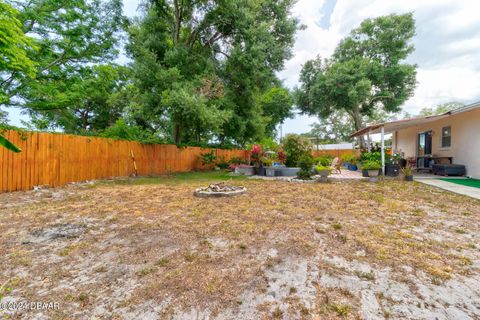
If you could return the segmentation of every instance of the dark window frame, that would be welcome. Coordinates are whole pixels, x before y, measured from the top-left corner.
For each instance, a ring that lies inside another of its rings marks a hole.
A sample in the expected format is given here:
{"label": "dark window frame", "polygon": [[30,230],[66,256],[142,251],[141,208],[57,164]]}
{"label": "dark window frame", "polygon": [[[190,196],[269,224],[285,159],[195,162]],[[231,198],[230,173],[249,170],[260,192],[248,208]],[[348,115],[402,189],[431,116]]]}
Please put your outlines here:
{"label": "dark window frame", "polygon": [[[444,126],[446,127],[442,127],[441,136],[441,148],[450,148],[451,146],[451,137],[452,135],[451,126]],[[447,129],[449,134],[447,135],[444,134],[446,130]]]}

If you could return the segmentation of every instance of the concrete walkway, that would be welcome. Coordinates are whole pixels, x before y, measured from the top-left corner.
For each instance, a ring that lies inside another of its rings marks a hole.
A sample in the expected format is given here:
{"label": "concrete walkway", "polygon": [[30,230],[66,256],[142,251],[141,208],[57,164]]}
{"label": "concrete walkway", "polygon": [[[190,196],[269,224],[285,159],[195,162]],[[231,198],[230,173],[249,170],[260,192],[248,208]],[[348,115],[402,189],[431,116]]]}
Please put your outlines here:
{"label": "concrete walkway", "polygon": [[480,200],[480,188],[470,187],[441,180],[428,178],[415,177],[414,179],[419,182],[436,187],[452,192],[468,196]]}

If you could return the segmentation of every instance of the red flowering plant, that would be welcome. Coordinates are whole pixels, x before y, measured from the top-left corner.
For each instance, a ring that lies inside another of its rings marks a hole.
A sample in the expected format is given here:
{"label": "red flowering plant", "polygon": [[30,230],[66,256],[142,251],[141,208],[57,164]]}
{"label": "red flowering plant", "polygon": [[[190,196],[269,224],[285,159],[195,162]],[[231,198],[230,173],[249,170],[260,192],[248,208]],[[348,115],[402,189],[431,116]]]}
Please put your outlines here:
{"label": "red flowering plant", "polygon": [[257,144],[254,144],[252,147],[251,152],[251,159],[253,163],[256,167],[259,167],[261,162],[262,153],[262,149],[261,145]]}
{"label": "red flowering plant", "polygon": [[286,160],[286,154],[283,150],[279,150],[277,154],[277,158],[279,163],[284,164]]}

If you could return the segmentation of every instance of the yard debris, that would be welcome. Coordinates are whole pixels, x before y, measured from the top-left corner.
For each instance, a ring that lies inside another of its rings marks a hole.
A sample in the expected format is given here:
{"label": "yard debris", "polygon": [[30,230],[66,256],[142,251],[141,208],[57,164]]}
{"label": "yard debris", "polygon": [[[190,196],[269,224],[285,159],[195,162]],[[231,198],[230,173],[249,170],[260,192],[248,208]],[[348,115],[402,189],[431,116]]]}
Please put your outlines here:
{"label": "yard debris", "polygon": [[194,193],[195,196],[200,197],[211,197],[232,196],[241,194],[246,191],[246,188],[242,186],[233,186],[227,185],[223,182],[211,184],[207,187],[201,188],[197,188]]}

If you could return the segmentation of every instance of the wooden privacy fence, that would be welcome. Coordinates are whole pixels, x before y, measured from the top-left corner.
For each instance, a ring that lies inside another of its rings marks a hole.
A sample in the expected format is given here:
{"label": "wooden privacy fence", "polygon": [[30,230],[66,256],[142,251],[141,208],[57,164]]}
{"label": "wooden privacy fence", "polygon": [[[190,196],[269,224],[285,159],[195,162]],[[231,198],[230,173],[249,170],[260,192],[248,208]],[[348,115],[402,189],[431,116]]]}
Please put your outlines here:
{"label": "wooden privacy fence", "polygon": [[164,145],[156,144],[148,145],[130,141],[125,141],[102,138],[78,136],[71,135],[33,132],[20,133],[16,131],[7,131],[2,134],[21,149],[22,153],[13,153],[0,146],[0,192],[32,189],[34,186],[47,185],[51,187],[61,186],[67,183],[112,177],[129,176],[135,172],[134,162],[131,155],[133,153],[139,175],[158,175],[173,172],[184,172],[203,168],[199,158],[200,154],[213,150],[218,157],[222,157],[226,160],[236,157],[245,158],[247,153],[243,150],[204,149],[199,147],[191,147],[179,148],[174,145]]}

